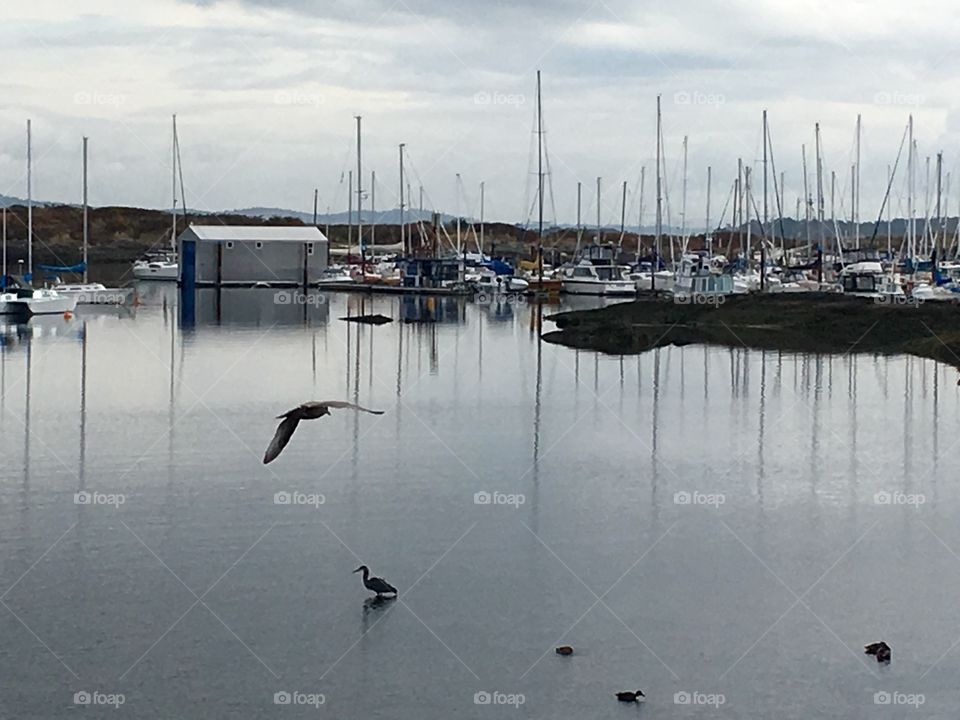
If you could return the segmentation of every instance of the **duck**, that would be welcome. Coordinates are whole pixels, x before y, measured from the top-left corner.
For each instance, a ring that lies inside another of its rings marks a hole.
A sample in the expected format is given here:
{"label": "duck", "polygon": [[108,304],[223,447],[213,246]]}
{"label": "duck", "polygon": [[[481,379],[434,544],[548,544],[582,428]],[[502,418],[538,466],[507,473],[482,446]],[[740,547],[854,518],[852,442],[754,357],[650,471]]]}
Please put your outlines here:
{"label": "duck", "polygon": [[889,662],[891,657],[891,648],[885,641],[881,641],[865,645],[865,654],[876,656],[877,661],[881,663]]}
{"label": "duck", "polygon": [[564,646],[560,646],[555,649],[556,654],[563,656],[567,656],[572,655],[574,651],[572,646],[565,645]]}
{"label": "duck", "polygon": [[360,565],[353,573],[362,572],[362,580],[365,587],[369,590],[376,593],[378,597],[388,594],[397,595],[397,590],[391,585],[381,578],[377,577],[370,577],[369,572],[369,568],[364,565]]}
{"label": "duck", "polygon": [[625,691],[617,692],[616,696],[619,702],[632,702],[634,703],[639,702],[639,698],[644,697],[645,699],[645,695],[641,690],[634,691]]}

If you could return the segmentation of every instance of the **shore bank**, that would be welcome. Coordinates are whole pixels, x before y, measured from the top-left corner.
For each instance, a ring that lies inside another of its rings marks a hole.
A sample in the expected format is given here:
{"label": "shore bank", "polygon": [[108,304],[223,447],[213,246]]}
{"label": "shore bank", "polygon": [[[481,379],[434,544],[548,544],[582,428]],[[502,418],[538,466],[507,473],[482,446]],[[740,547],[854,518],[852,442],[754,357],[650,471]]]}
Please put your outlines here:
{"label": "shore bank", "polygon": [[731,296],[718,305],[677,303],[667,298],[646,298],[593,310],[566,312],[547,316],[559,329],[544,335],[543,340],[573,348],[594,350],[615,355],[641,353],[659,346],[697,343],[795,352],[907,354],[931,358],[960,368],[960,306],[952,303],[892,303],[836,294],[805,293]]}

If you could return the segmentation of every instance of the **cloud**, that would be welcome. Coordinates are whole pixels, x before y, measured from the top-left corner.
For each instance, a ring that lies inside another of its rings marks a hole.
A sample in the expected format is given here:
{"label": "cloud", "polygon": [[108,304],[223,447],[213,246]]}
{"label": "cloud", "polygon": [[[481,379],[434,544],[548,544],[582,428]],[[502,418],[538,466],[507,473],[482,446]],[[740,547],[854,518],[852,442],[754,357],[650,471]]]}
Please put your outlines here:
{"label": "cloud", "polygon": [[[470,0],[362,0],[349,4],[267,0],[134,3],[106,0],[71,3],[42,1],[14,8],[0,30],[5,105],[0,112],[0,174],[14,186],[0,192],[22,194],[23,121],[34,118],[38,197],[76,201],[79,194],[79,138],[90,135],[94,203],[163,206],[169,202],[169,115],[178,112],[187,192],[209,209],[257,205],[310,208],[313,188],[320,187],[321,205],[347,205],[340,173],[352,166],[354,114],[364,115],[364,175],[378,171],[378,205],[396,202],[397,143],[407,143],[411,184],[423,183],[432,202],[448,210],[456,206],[455,174],[460,173],[475,205],[476,185],[486,180],[488,216],[514,221],[526,218],[535,69],[543,69],[544,107],[559,220],[573,220],[577,180],[592,194],[597,175],[608,189],[629,181],[633,207],[641,164],[652,174],[655,97],[662,94],[671,206],[679,208],[679,148],[689,135],[689,208],[704,206],[706,166],[713,166],[716,198],[733,179],[739,157],[761,172],[760,112],[769,109],[778,170],[786,172],[788,209],[802,186],[800,144],[812,151],[814,122],[821,122],[826,165],[847,181],[855,115],[864,117],[863,208],[879,207],[887,164],[892,162],[908,113],[915,113],[922,155],[944,148],[948,168],[956,170],[959,150],[957,61],[946,50],[956,29],[947,2],[763,2],[682,0],[668,4],[619,0],[527,0],[478,4]],[[602,217],[619,222],[619,192],[606,190]]]}

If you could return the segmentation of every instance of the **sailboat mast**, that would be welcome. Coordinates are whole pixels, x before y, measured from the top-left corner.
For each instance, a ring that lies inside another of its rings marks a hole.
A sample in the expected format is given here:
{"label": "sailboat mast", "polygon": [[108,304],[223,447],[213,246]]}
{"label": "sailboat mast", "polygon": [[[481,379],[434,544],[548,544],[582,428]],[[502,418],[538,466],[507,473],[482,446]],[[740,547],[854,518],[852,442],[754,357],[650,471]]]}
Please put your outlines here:
{"label": "sailboat mast", "polygon": [[707,172],[706,204],[705,227],[705,242],[707,246],[708,254],[712,257],[712,236],[710,223],[712,172],[712,167],[708,165]]}
{"label": "sailboat mast", "polygon": [[598,245],[602,244],[601,213],[601,177],[597,176],[597,243]]}
{"label": "sailboat mast", "polygon": [[763,109],[763,169],[764,173],[763,180],[763,223],[765,227],[768,222],[768,137],[767,110]]}
{"label": "sailboat mast", "polygon": [[[376,179],[375,170],[371,172],[371,240],[370,244],[372,249],[375,244],[376,213],[375,208],[375,195]],[[375,249],[370,251],[374,253]]]}
{"label": "sailboat mast", "polygon": [[347,192],[348,198],[348,254],[352,253],[353,220],[353,205],[352,196],[353,198],[352,181],[353,173],[351,169],[348,173],[348,188]]}
{"label": "sailboat mast", "polygon": [[860,250],[860,230],[859,226],[860,214],[860,174],[861,152],[861,115],[858,113],[856,126],[855,171],[853,199],[854,215],[855,249]]}
{"label": "sailboat mast", "polygon": [[805,249],[808,260],[811,255],[811,243],[809,223],[810,217],[810,198],[808,186],[808,176],[806,158],[805,144],[802,144],[802,151],[803,186],[804,198],[804,222],[807,248]]}
{"label": "sailboat mast", "polygon": [[656,290],[656,272],[659,268],[661,249],[662,213],[661,148],[661,97],[658,93],[657,98],[656,147],[656,209],[655,232],[655,255],[651,270],[651,292]]}
{"label": "sailboat mast", "polygon": [[315,228],[317,226],[318,214],[318,188],[315,188],[314,194],[313,205],[313,224]]}
{"label": "sailboat mast", "polygon": [[[891,203],[888,202],[886,210],[887,212],[887,259],[892,261],[892,216],[890,207]],[[887,168],[887,188],[891,187],[892,178],[891,175],[892,174],[890,165],[888,163]]]}
{"label": "sailboat mast", "polygon": [[32,247],[33,237],[32,229],[33,225],[32,181],[32,145],[31,120],[27,118],[27,202],[28,224],[28,279],[32,281],[33,259]]}
{"label": "sailboat mast", "polygon": [[645,177],[645,166],[641,166],[640,184],[639,191],[638,229],[637,238],[637,252],[636,257],[638,263],[641,252],[641,242],[643,226],[644,195]]}
{"label": "sailboat mast", "polygon": [[484,221],[485,199],[485,181],[481,181],[480,186],[480,226],[479,243],[480,261],[483,262],[484,232]]}
{"label": "sailboat mast", "polygon": [[87,267],[88,259],[88,187],[87,183],[88,177],[87,169],[88,145],[88,139],[85,135],[82,142],[83,148],[83,282],[88,283],[88,271]]}
{"label": "sailboat mast", "polygon": [[400,174],[399,185],[399,192],[400,196],[399,209],[400,237],[401,250],[406,256],[407,252],[405,241],[404,214],[404,188],[403,165],[403,157],[404,143],[399,143],[399,170]]}
{"label": "sailboat mast", "polygon": [[618,245],[622,247],[625,230],[625,214],[627,190],[627,181],[623,181],[622,186],[621,220],[620,237]]}
{"label": "sailboat mast", "polygon": [[578,180],[577,187],[577,240],[575,254],[579,253],[582,236],[581,205],[581,199],[582,183]]}
{"label": "sailboat mast", "polygon": [[2,210],[2,277],[0,277],[0,289],[6,289],[8,268],[7,263],[7,209],[5,206]]}
{"label": "sailboat mast", "polygon": [[681,212],[681,238],[683,242],[683,248],[685,253],[687,248],[686,222],[687,216],[686,208],[687,202],[687,188],[688,180],[687,176],[688,146],[688,137],[684,135],[683,142],[683,178],[682,189]]}
{"label": "sailboat mast", "polygon": [[815,141],[816,161],[817,183],[817,215],[819,230],[819,238],[820,246],[822,249],[824,242],[824,204],[823,181],[823,172],[821,146],[821,139],[819,123],[815,123]]}
{"label": "sailboat mast", "polygon": [[361,270],[365,276],[366,270],[366,252],[362,236],[362,168],[361,145],[361,116],[355,116],[357,128],[357,135],[356,139],[357,149],[357,185],[356,189],[357,197],[357,232],[358,244],[361,256]]}
{"label": "sailboat mast", "polygon": [[911,269],[914,269],[913,264],[915,245],[915,223],[913,202],[914,180],[914,151],[913,128],[913,117],[911,113],[908,122],[908,161],[907,180],[908,246],[908,251],[911,263]]}
{"label": "sailboat mast", "polygon": [[544,181],[543,170],[542,108],[541,101],[541,77],[540,70],[537,70],[537,85],[536,89],[537,95],[537,123],[538,157],[538,223],[537,256],[538,281],[542,287],[543,273],[542,243],[543,227],[543,209],[544,205],[543,190]]}
{"label": "sailboat mast", "polygon": [[176,189],[177,169],[177,141],[176,114],[172,114],[172,145],[171,149],[172,157],[172,194],[171,217],[171,248],[175,248],[177,223],[176,217],[177,195]]}

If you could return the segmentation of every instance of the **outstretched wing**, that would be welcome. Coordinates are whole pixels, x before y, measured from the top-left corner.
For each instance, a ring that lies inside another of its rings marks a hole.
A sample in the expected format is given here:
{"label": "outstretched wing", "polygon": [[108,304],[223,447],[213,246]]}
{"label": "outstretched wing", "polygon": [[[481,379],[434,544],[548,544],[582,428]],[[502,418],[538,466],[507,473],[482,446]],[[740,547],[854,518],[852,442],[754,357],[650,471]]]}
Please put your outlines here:
{"label": "outstretched wing", "polygon": [[316,404],[324,405],[329,408],[340,409],[352,409],[378,415],[382,415],[384,411],[373,410],[351,403],[344,401],[322,401]]}
{"label": "outstretched wing", "polygon": [[298,417],[286,417],[278,426],[274,436],[269,445],[265,453],[263,460],[263,464],[268,464],[278,457],[281,452],[286,446],[294,433],[300,421]]}

